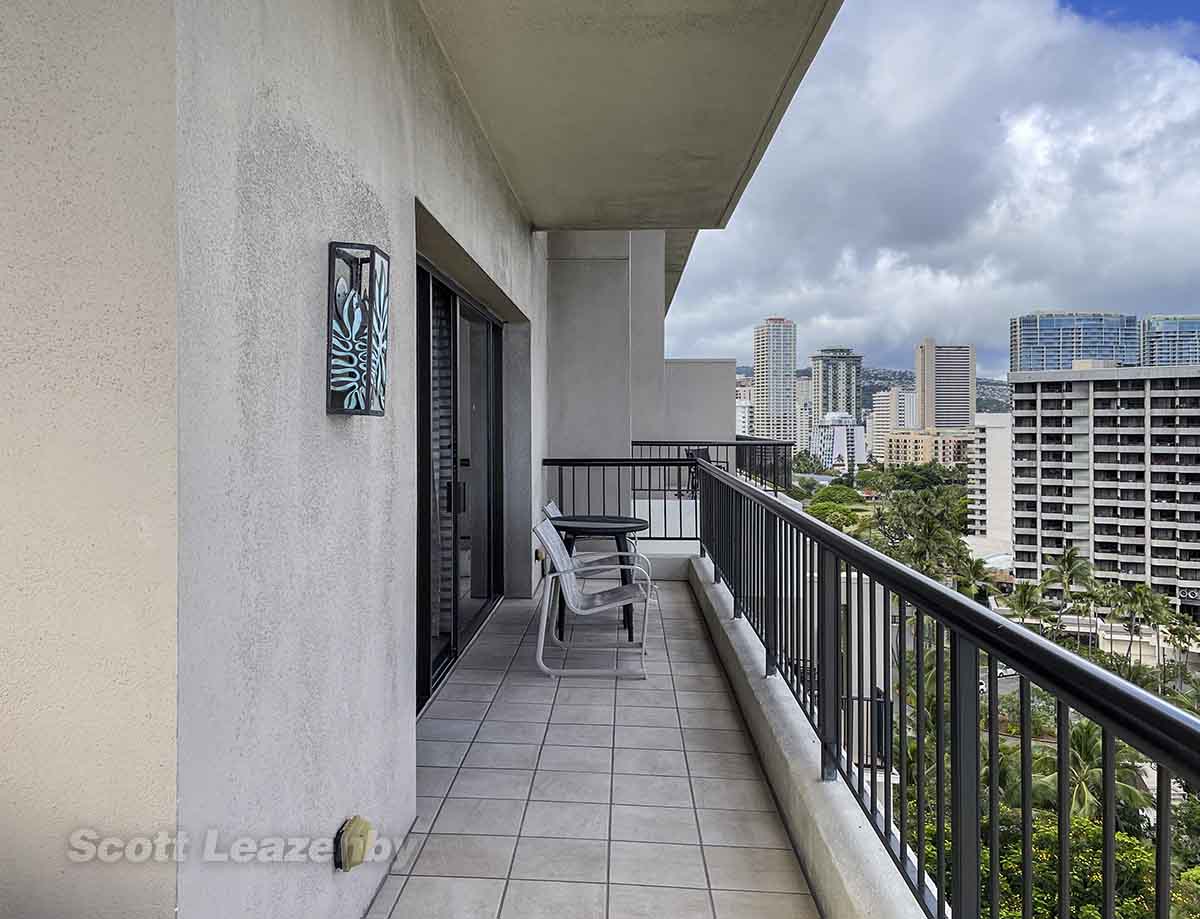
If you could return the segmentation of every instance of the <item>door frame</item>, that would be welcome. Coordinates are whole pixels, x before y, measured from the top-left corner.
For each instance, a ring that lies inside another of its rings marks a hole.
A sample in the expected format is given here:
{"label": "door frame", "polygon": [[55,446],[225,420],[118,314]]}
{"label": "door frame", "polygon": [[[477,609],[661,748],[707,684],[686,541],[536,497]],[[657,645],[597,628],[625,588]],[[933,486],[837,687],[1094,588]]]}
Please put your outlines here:
{"label": "door frame", "polygon": [[[418,252],[416,256],[416,292],[417,504],[417,560],[416,685],[418,713],[504,597],[503,494],[504,447],[503,430],[503,322]],[[491,324],[491,351],[493,392],[489,407],[493,445],[489,561],[492,595],[478,616],[475,630],[460,641],[459,629],[458,582],[459,573],[458,514],[453,514],[454,550],[452,554],[452,618],[449,654],[435,671],[433,667],[428,606],[432,584],[432,534],[429,521],[433,497],[428,487],[432,471],[430,389],[428,385],[432,369],[432,284],[435,280],[447,288],[454,297],[451,338],[451,410],[455,428],[452,495],[459,495],[458,419],[459,399],[459,348],[460,326],[464,309],[475,319]],[[430,289],[423,294],[419,288],[423,270]]]}

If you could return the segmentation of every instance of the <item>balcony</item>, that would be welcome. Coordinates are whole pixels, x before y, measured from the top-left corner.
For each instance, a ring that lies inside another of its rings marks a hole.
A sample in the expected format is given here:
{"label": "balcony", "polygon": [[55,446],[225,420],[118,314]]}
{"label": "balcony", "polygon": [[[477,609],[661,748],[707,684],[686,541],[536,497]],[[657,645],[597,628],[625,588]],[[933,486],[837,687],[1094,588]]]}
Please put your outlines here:
{"label": "balcony", "polygon": [[[517,915],[605,916],[650,915],[670,919],[717,915],[818,916],[817,910],[731,687],[709,638],[700,607],[686,582],[661,583],[661,611],[651,611],[647,680],[547,678],[536,669],[537,606],[530,600],[506,601],[495,613],[417,724],[418,820],[382,896],[400,904],[399,915],[407,916],[439,887],[452,884],[496,915],[502,902]],[[613,621],[573,625],[573,642],[613,642],[619,629]],[[571,652],[554,659],[585,658],[588,665],[614,665],[618,652]]]}
{"label": "balcony", "polygon": [[[534,601],[508,600],[494,614],[418,723],[418,823],[379,896],[411,907],[439,885],[456,884],[494,914],[502,900],[530,911],[571,908],[589,915],[674,917],[777,916],[826,916],[982,917],[999,888],[981,882],[1000,875],[999,852],[981,845],[950,848],[948,838],[977,838],[998,815],[997,770],[985,768],[1001,735],[1001,696],[1037,686],[1057,697],[1067,721],[1085,716],[1190,782],[1200,778],[1200,722],[799,512],[718,463],[690,460],[672,482],[679,494],[628,495],[634,506],[664,506],[663,519],[692,521],[682,535],[697,537],[681,566],[656,556],[662,603],[649,611],[648,679],[548,679],[533,666],[538,620]],[[617,623],[571,624],[578,648],[555,657],[569,665],[619,666],[629,651],[587,651],[587,644],[612,642]],[[949,834],[913,838],[933,815],[938,801]],[[914,751],[945,768],[914,771],[906,760]],[[933,705],[947,716],[933,723],[910,716]],[[1113,564],[1113,573],[1125,581],[1137,566]],[[1170,782],[1158,784],[1158,807],[1169,801]]]}

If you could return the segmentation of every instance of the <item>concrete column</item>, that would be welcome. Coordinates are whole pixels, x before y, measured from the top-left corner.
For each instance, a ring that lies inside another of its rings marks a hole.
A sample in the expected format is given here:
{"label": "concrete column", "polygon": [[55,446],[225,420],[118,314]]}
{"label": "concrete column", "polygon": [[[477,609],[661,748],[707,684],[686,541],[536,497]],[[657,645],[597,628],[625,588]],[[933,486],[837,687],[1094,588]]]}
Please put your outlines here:
{"label": "concrete column", "polygon": [[[548,240],[548,454],[552,457],[588,458],[629,457],[632,433],[631,378],[630,233],[622,231],[552,232]],[[589,482],[581,472],[559,492],[553,470],[546,494],[557,499],[566,512],[614,512],[629,505],[625,487],[615,492],[616,484],[595,476]]]}
{"label": "concrete column", "polygon": [[532,564],[532,550],[521,551],[532,542],[530,534],[534,517],[533,478],[530,473],[533,462],[533,444],[530,431],[531,413],[531,327],[529,322],[510,322],[503,325],[502,366],[503,411],[502,430],[504,460],[503,503],[505,594],[510,597],[527,597],[532,595],[534,572]]}
{"label": "concrete column", "polygon": [[630,232],[629,266],[630,274],[631,383],[633,440],[660,440],[668,437],[664,430],[666,412],[664,351],[665,339],[665,254],[666,233],[662,229]]}
{"label": "concrete column", "polygon": [[604,231],[552,233],[549,238],[548,298],[549,328],[549,414],[548,446],[551,456],[595,457],[628,456],[631,436],[630,285],[629,233]]}

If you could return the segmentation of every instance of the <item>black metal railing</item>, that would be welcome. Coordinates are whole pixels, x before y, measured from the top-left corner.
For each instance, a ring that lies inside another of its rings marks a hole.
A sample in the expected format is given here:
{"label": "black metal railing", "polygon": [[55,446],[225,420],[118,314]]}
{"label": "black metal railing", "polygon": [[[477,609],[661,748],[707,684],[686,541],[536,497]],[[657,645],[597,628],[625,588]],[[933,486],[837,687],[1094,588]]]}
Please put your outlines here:
{"label": "black metal railing", "polygon": [[[698,462],[700,540],[734,600],[735,616],[744,617],[765,645],[765,674],[783,679],[822,741],[822,778],[845,780],[928,917],[964,919],[1007,916],[1117,916],[1119,889],[1122,915],[1169,919],[1172,914],[1172,797],[1200,789],[1200,720],[815,519],[794,510],[711,463]],[[1118,845],[1123,853],[1124,876],[1118,876]],[[1143,840],[1130,842],[1137,824]]]}
{"label": "black metal railing", "polygon": [[741,476],[775,493],[788,490],[792,482],[792,455],[794,446],[791,442],[738,435],[734,441],[674,440],[633,440],[631,446],[631,456],[640,459],[678,459],[697,458],[709,461],[723,469]]}
{"label": "black metal railing", "polygon": [[695,461],[687,458],[618,458],[548,458],[543,460],[544,494],[547,501],[554,500],[565,514],[610,514],[642,517],[650,523],[648,531],[638,534],[639,539],[671,539],[698,540],[698,481]]}

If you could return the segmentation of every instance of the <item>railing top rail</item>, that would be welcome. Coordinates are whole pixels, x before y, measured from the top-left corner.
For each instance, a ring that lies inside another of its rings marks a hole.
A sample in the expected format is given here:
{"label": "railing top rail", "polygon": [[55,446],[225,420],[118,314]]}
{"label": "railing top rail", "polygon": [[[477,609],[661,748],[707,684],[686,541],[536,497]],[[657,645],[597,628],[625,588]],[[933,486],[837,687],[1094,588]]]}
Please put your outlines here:
{"label": "railing top rail", "polygon": [[631,441],[633,446],[697,446],[701,445],[716,446],[749,446],[753,445],[774,446],[795,446],[791,441],[760,438],[743,435],[739,435],[737,440],[714,440],[699,438],[693,439],[648,440],[640,439]]}
{"label": "railing top rail", "polygon": [[789,506],[713,464],[700,460],[697,464],[700,475],[708,475],[760,505],[857,568],[880,584],[928,613],[987,652],[992,653],[1102,726],[1108,727],[1140,751],[1159,760],[1187,781],[1200,785],[1200,720],[1165,700],[1068,651],[936,581],[913,570],[819,520]]}
{"label": "railing top rail", "polygon": [[542,466],[576,466],[580,467],[597,466],[630,466],[643,467],[652,466],[681,467],[695,465],[696,459],[688,457],[659,458],[619,457],[602,458],[590,457],[582,458],[578,457],[552,457],[542,459]]}

